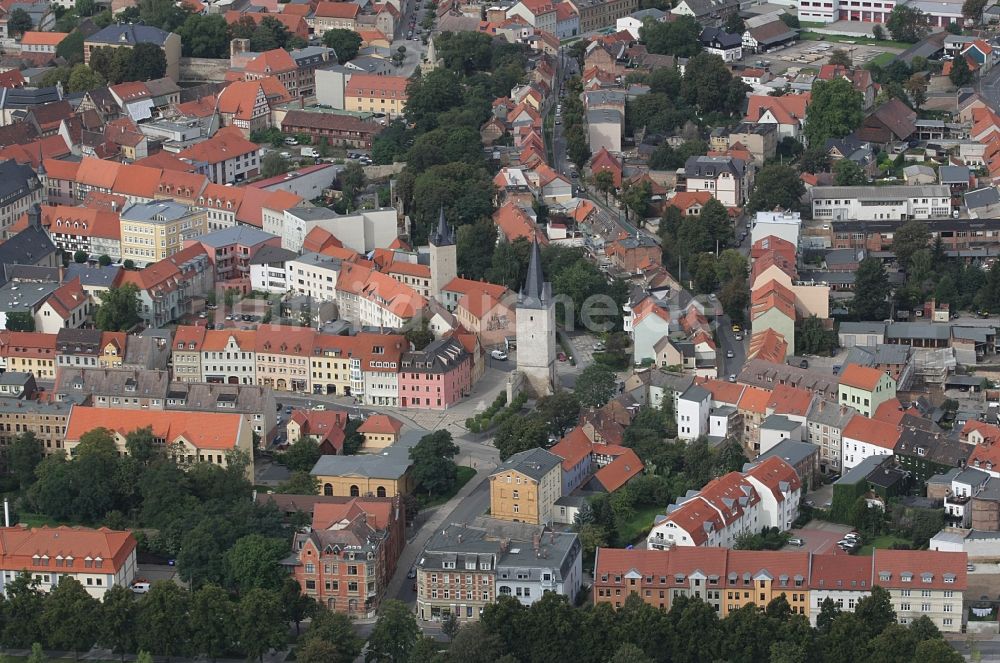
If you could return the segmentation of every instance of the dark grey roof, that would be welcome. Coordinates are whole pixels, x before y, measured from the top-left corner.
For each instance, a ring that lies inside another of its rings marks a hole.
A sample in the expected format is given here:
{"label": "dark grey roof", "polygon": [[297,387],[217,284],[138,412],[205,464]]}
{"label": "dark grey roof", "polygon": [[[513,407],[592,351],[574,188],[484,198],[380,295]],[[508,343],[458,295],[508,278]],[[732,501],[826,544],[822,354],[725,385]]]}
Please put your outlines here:
{"label": "dark grey roof", "polygon": [[548,305],[551,298],[551,286],[545,280],[543,271],[539,245],[537,239],[533,241],[525,283],[518,305],[527,308],[539,308]]}
{"label": "dark grey roof", "polygon": [[970,485],[976,486],[980,485],[989,480],[991,475],[979,469],[966,467],[968,468],[954,468],[960,470],[958,474],[954,477],[954,480]]}
{"label": "dark grey roof", "polygon": [[970,169],[965,166],[940,166],[938,173],[941,184],[963,183],[968,184],[970,176]]}
{"label": "dark grey roof", "polygon": [[283,263],[294,258],[299,257],[297,253],[288,249],[285,249],[279,246],[265,245],[258,250],[250,260],[250,264],[268,264]]}
{"label": "dark grey roof", "polygon": [[803,442],[795,440],[787,439],[782,441],[767,451],[758,456],[754,462],[759,463],[771,457],[777,457],[782,459],[793,467],[818,454],[819,450],[818,446],[807,442]]}
{"label": "dark grey roof", "polygon": [[[932,476],[926,480],[926,484],[946,485],[950,485],[957,476],[963,472],[962,468],[956,467],[948,470],[941,474],[937,474]],[[980,472],[980,470],[975,470],[976,472]]]}
{"label": "dark grey roof", "polygon": [[725,49],[740,47],[742,44],[742,35],[728,33],[723,30],[712,27],[705,27],[701,33],[699,39],[704,47],[715,47]]}
{"label": "dark grey roof", "polygon": [[705,389],[695,384],[693,384],[679,396],[680,398],[686,400],[696,402],[705,402],[711,398],[711,394]]}
{"label": "dark grey roof", "polygon": [[7,109],[26,109],[60,100],[61,98],[57,88],[52,87],[48,88],[0,88],[0,107]]}
{"label": "dark grey roof", "polygon": [[807,415],[807,423],[829,426],[841,432],[857,413],[853,407],[841,405],[835,402],[828,401],[821,399],[816,399],[811,405]]}
{"label": "dark grey roof", "polygon": [[120,272],[122,268],[116,265],[101,266],[85,264],[80,264],[72,262],[67,266],[65,273],[64,282],[68,282],[78,278],[82,286],[103,287],[111,287]]}
{"label": "dark grey roof", "polygon": [[197,237],[197,241],[212,247],[217,248],[234,244],[249,245],[255,245],[277,237],[252,226],[238,225],[222,229]]}
{"label": "dark grey roof", "polygon": [[171,33],[152,26],[133,24],[116,24],[108,26],[87,38],[86,42],[122,45],[120,44],[135,45],[141,43],[152,43],[162,47]]}
{"label": "dark grey roof", "polygon": [[776,415],[772,414],[764,419],[761,423],[761,428],[766,428],[774,430],[789,432],[793,431],[801,426],[800,422],[792,420],[783,415]]}
{"label": "dark grey roof", "polygon": [[36,264],[44,260],[57,250],[55,246],[41,227],[29,226],[0,245],[0,265],[21,264]]}
{"label": "dark grey roof", "polygon": [[945,324],[939,324],[919,322],[898,322],[888,324],[886,331],[886,338],[901,339],[912,339],[916,338],[927,339],[946,340],[950,338],[950,326]]}
{"label": "dark grey roof", "polygon": [[544,449],[536,448],[517,453],[511,456],[499,466],[493,473],[494,474],[513,470],[526,475],[536,480],[540,480],[554,468],[559,467],[562,460],[557,456]]}
{"label": "dark grey roof", "polygon": [[836,481],[835,484],[854,485],[867,479],[869,475],[880,467],[891,460],[892,456],[884,455],[875,455],[866,458]]}
{"label": "dark grey roof", "polygon": [[839,326],[839,333],[852,334],[876,334],[881,335],[885,334],[886,326],[885,322],[865,321],[860,322],[842,322]]}
{"label": "dark grey roof", "polygon": [[968,208],[973,208],[986,207],[995,204],[1000,203],[1000,190],[992,186],[969,191],[964,194],[964,202]]}
{"label": "dark grey roof", "polygon": [[28,194],[40,186],[37,176],[32,168],[27,165],[21,165],[13,160],[0,161],[0,205],[6,206]]}
{"label": "dark grey roof", "polygon": [[688,158],[684,167],[684,173],[687,178],[696,177],[716,177],[720,172],[727,171],[737,177],[742,177],[747,165],[740,159],[727,156],[714,157],[704,156],[694,156]]}
{"label": "dark grey roof", "polygon": [[433,373],[444,373],[455,368],[463,361],[467,360],[469,356],[464,347],[455,337],[449,337],[436,340],[421,350],[410,351],[403,354],[400,361],[400,370],[410,372]]}
{"label": "dark grey roof", "polygon": [[439,216],[437,227],[430,237],[430,243],[437,247],[451,246],[455,244],[455,231],[447,224],[443,206],[440,207]]}

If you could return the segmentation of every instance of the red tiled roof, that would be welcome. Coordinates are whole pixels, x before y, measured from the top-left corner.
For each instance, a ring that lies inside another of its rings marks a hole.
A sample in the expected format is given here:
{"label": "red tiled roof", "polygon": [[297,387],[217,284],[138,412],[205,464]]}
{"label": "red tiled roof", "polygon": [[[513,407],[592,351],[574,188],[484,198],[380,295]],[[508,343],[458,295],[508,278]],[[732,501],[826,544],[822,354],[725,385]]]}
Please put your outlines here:
{"label": "red tiled roof", "polygon": [[714,401],[735,406],[739,403],[742,394],[746,386],[742,384],[710,379],[700,383],[699,386],[709,391]]}
{"label": "red tiled roof", "polygon": [[344,2],[321,2],[316,6],[315,17],[320,18],[339,18],[356,19],[360,9],[358,5],[354,3]]}
{"label": "red tiled roof", "polygon": [[54,560],[72,558],[72,568],[82,570],[87,560],[101,559],[101,573],[116,574],[126,566],[137,547],[137,541],[129,531],[116,531],[103,527],[96,529],[66,526],[29,528],[22,526],[0,528],[0,563],[6,568],[13,568],[39,572],[51,572],[55,564]]}
{"label": "red tiled roof", "polygon": [[235,413],[136,410],[75,406],[71,412],[65,435],[66,441],[79,441],[81,436],[90,431],[99,428],[109,429],[121,435],[146,427],[152,427],[154,437],[166,440],[169,445],[183,437],[199,449],[234,449],[243,421],[243,416]]}
{"label": "red tiled roof", "polygon": [[751,338],[747,359],[758,359],[774,363],[783,363],[788,355],[788,344],[783,335],[773,329],[769,328],[764,331],[755,333]]}
{"label": "red tiled roof", "polygon": [[893,450],[899,442],[900,430],[896,425],[858,415],[855,415],[842,432],[842,438],[850,438],[886,449]]}
{"label": "red tiled roof", "polygon": [[782,312],[785,316],[794,321],[795,317],[795,296],[792,291],[774,279],[755,290],[751,294],[751,318],[755,320],[768,311],[775,308]]}
{"label": "red tiled roof", "polygon": [[612,462],[601,468],[595,473],[594,477],[609,493],[617,490],[631,479],[641,473],[645,467],[635,452],[629,448],[624,453],[617,455]]}
{"label": "red tiled roof", "polygon": [[779,383],[773,390],[767,407],[772,410],[774,414],[785,415],[806,415],[812,400],[812,395],[808,390]]}
{"label": "red tiled roof", "polygon": [[213,137],[189,147],[178,154],[179,158],[201,163],[214,164],[259,151],[259,146],[245,138],[240,130],[233,125],[219,130]]}
{"label": "red tiled roof", "polygon": [[520,206],[516,204],[513,200],[509,200],[493,214],[493,220],[509,242],[521,238],[530,240],[536,239],[542,244],[548,244],[548,239]]}
{"label": "red tiled roof", "polygon": [[884,373],[874,368],[861,366],[856,364],[848,364],[841,373],[839,384],[868,391],[872,391],[876,388]]}
{"label": "red tiled roof", "polygon": [[577,465],[586,457],[590,455],[593,444],[580,427],[576,427],[548,450],[553,454],[562,458],[562,466],[564,470],[569,471]]}
{"label": "red tiled roof", "polygon": [[746,120],[752,122],[758,122],[760,118],[765,112],[770,111],[778,123],[796,125],[806,119],[807,113],[807,107],[811,99],[811,95],[807,93],[799,95],[784,95],[779,97],[759,95],[750,95]]}
{"label": "red tiled roof", "polygon": [[867,557],[833,554],[813,555],[809,585],[810,589],[821,590],[870,591],[872,586],[872,559]]}
{"label": "red tiled roof", "polygon": [[[793,492],[801,488],[801,481],[795,469],[784,460],[776,456],[772,456],[752,468],[747,472],[747,476],[752,476],[766,486],[772,493],[776,500],[780,502],[784,500],[783,492]],[[781,489],[784,483],[784,490]]]}
{"label": "red tiled roof", "polygon": [[402,429],[402,423],[396,419],[388,415],[375,414],[370,416],[358,427],[358,432],[362,433],[381,434],[391,434],[398,435]]}
{"label": "red tiled roof", "polygon": [[[964,591],[967,587],[967,574],[968,554],[963,552],[923,551],[876,549],[873,555],[874,583],[889,589],[930,589]],[[911,574],[911,580],[905,581],[905,574]],[[952,576],[952,582],[947,582],[946,575]],[[928,574],[926,582],[923,577]]]}
{"label": "red tiled roof", "polygon": [[285,72],[297,69],[295,61],[286,50],[278,48],[263,52],[248,62],[244,68],[247,72],[263,74],[276,74],[281,72]]}
{"label": "red tiled roof", "polygon": [[771,398],[771,391],[757,387],[747,386],[744,390],[737,406],[739,410],[743,410],[759,414],[766,414],[768,404]]}

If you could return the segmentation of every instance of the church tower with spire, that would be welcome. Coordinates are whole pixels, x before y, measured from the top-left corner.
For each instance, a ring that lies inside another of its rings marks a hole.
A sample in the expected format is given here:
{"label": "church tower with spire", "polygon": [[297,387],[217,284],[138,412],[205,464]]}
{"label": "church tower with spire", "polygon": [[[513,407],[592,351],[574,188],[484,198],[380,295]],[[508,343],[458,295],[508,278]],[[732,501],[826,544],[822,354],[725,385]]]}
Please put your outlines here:
{"label": "church tower with spire", "polygon": [[539,246],[536,238],[532,245],[526,281],[518,297],[516,320],[517,367],[524,376],[531,390],[538,396],[552,394],[555,382],[556,336],[555,307],[550,284],[544,280]]}
{"label": "church tower with spire", "polygon": [[457,252],[455,232],[446,222],[443,206],[440,211],[437,227],[432,231],[429,240],[430,267],[431,277],[431,296],[439,297],[441,289],[457,276]]}

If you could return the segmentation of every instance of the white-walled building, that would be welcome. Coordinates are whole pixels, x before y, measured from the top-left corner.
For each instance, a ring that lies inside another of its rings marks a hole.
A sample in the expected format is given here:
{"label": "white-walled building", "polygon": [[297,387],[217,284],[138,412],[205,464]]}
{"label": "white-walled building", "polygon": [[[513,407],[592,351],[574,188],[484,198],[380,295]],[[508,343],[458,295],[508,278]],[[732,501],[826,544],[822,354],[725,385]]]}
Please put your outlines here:
{"label": "white-walled building", "polygon": [[250,274],[251,286],[255,291],[274,293],[278,294],[287,292],[290,288],[286,267],[286,262],[297,257],[296,253],[282,247],[266,246],[261,247],[250,261]]}
{"label": "white-walled building", "polygon": [[305,295],[317,301],[335,301],[337,296],[336,287],[337,279],[341,266],[341,260],[328,256],[316,253],[306,253],[301,256],[288,260],[285,264],[285,270],[287,277],[287,290]]}
{"label": "white-walled building", "polygon": [[899,440],[900,432],[895,425],[858,415],[854,417],[848,425],[842,430],[842,468],[845,472],[853,468],[869,457],[876,456],[892,455]]}
{"label": "white-walled building", "polygon": [[757,491],[761,498],[762,526],[775,527],[783,531],[791,529],[798,516],[798,508],[802,495],[802,485],[795,468],[777,456],[772,456],[745,472],[745,478]]}
{"label": "white-walled building", "polygon": [[801,217],[800,212],[784,211],[758,211],[755,216],[751,232],[751,244],[770,236],[778,237],[798,248],[801,223]]}
{"label": "white-walled building", "polygon": [[810,190],[813,218],[817,220],[857,220],[864,221],[948,218],[951,213],[951,191],[947,185],[900,186],[874,186],[814,187]]}
{"label": "white-walled building", "polygon": [[678,439],[688,441],[692,441],[703,435],[707,435],[709,431],[709,415],[711,399],[711,394],[700,386],[693,384],[678,397],[676,404],[676,411]]}

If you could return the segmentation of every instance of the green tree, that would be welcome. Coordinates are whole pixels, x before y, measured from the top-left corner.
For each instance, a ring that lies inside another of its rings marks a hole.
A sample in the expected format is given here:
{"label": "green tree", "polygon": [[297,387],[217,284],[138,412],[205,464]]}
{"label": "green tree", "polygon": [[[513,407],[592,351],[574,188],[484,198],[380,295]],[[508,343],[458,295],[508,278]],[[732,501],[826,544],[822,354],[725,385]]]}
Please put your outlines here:
{"label": "green tree", "polygon": [[884,631],[886,627],[895,622],[896,615],[892,607],[891,597],[888,591],[877,585],[872,588],[872,593],[858,601],[855,611],[856,616],[866,628],[871,637]]}
{"label": "green tree", "polygon": [[904,85],[905,90],[906,90],[915,109],[919,110],[925,102],[927,98],[928,81],[923,74],[915,73],[908,79]]}
{"label": "green tree", "polygon": [[[138,43],[131,50],[127,72],[125,80],[140,81],[145,81],[163,78],[166,74],[167,65],[165,52],[157,45],[150,43]],[[118,49],[128,53],[130,49]]]}
{"label": "green tree", "polygon": [[242,594],[252,589],[280,589],[284,578],[280,563],[287,553],[284,541],[263,536],[259,534],[250,534],[237,540],[224,556],[224,563],[227,581],[230,587]]}
{"label": "green tree", "polygon": [[931,235],[926,223],[918,220],[910,220],[898,227],[893,235],[892,249],[901,267],[905,270],[909,271],[914,254],[920,250],[927,249],[931,242]]}
{"label": "green tree", "polygon": [[297,636],[300,634],[300,624],[304,620],[312,617],[318,611],[318,604],[311,596],[304,594],[298,582],[292,577],[286,577],[281,589],[281,601],[285,611],[285,621],[295,623]]}
{"label": "green tree", "polygon": [[577,378],[574,388],[574,392],[581,404],[586,407],[600,407],[609,401],[614,395],[617,389],[615,373],[604,365],[594,363],[586,367]]}
{"label": "green tree", "polygon": [[74,577],[62,577],[58,584],[48,595],[41,615],[42,627],[45,631],[47,644],[53,649],[73,651],[76,661],[80,651],[89,651],[96,641],[98,623],[96,618],[99,604]]}
{"label": "green tree", "polygon": [[34,432],[27,431],[16,436],[8,449],[8,466],[11,473],[17,481],[22,490],[27,489],[35,480],[35,470],[44,458],[44,453],[41,442],[37,438]]}
{"label": "green tree", "polygon": [[853,65],[850,54],[842,48],[836,48],[832,50],[829,60],[828,58],[828,64],[842,66],[850,69]]}
{"label": "green tree", "polygon": [[183,53],[186,57],[207,58],[219,59],[227,57],[229,52],[229,28],[223,15],[211,14],[206,15],[196,14],[189,14],[176,32],[181,36]]}
{"label": "green tree", "polygon": [[422,437],[419,442],[410,449],[409,456],[412,461],[412,475],[414,482],[430,495],[447,493],[455,484],[457,477],[457,467],[453,459],[459,453],[459,447],[453,442],[451,433],[446,430],[439,430]]}
{"label": "green tree", "polygon": [[865,184],[867,180],[864,172],[856,162],[846,158],[842,158],[836,162],[833,169],[834,175],[834,182],[836,186],[860,186]]}
{"label": "green tree", "polygon": [[82,264],[86,262],[89,256],[87,252],[79,250],[73,253],[73,261],[78,264]]}
{"label": "green tree", "polygon": [[147,651],[170,657],[185,654],[190,640],[190,624],[188,615],[190,600],[189,592],[171,581],[156,581],[140,603],[137,634],[138,646]]}
{"label": "green tree", "polygon": [[701,51],[701,45],[699,39],[701,28],[694,18],[689,16],[678,16],[676,20],[664,23],[651,21],[645,23],[640,29],[640,39],[647,47],[650,53],[673,55],[679,57],[693,57]]}
{"label": "green tree", "polygon": [[356,196],[365,188],[367,182],[362,165],[355,161],[350,161],[338,175],[338,179],[341,189],[343,198],[347,204],[349,209],[353,209]]}
{"label": "green tree", "polygon": [[883,320],[887,311],[887,302],[890,291],[887,274],[883,265],[879,259],[867,256],[860,264],[855,277],[855,293],[851,303],[851,309],[858,320]]}
{"label": "green tree", "polygon": [[56,48],[56,56],[66,60],[68,64],[82,63],[84,58],[83,51],[84,35],[79,31],[75,29],[75,25],[69,35],[64,39],[60,43]]}
{"label": "green tree", "polygon": [[850,81],[838,77],[828,81],[816,81],[812,90],[812,100],[809,107],[809,112],[804,131],[810,146],[822,148],[829,138],[841,138],[849,134],[860,126],[864,116],[862,108],[863,101],[861,93],[854,89]]}
{"label": "green tree", "polygon": [[[307,663],[352,663],[360,655],[364,642],[356,633],[350,619],[345,614],[332,612],[320,606],[311,623],[309,629],[300,642],[305,646],[297,650],[297,660]],[[307,648],[310,654],[304,659]]]}
{"label": "green tree", "polygon": [[365,659],[366,663],[407,663],[411,651],[420,635],[420,630],[412,612],[407,605],[397,600],[391,599],[383,602],[379,612],[379,617],[368,641],[368,649]]}
{"label": "green tree", "polygon": [[964,0],[962,7],[962,12],[963,16],[977,24],[981,22],[983,12],[986,6],[987,2],[986,0]]}
{"label": "green tree", "polygon": [[289,171],[291,167],[290,161],[279,152],[273,151],[266,154],[261,161],[261,175],[266,178],[274,177],[285,173]]}
{"label": "green tree", "polygon": [[240,645],[249,658],[257,658],[261,663],[264,655],[271,649],[283,646],[287,642],[288,630],[284,612],[278,592],[257,587],[246,592],[239,601],[237,612],[237,620]]}
{"label": "green tree", "polygon": [[924,661],[936,663],[962,663],[966,659],[943,639],[934,639],[920,642],[916,647],[913,659],[915,661]]}
{"label": "green tree", "polygon": [[190,618],[191,629],[190,642],[192,650],[214,661],[232,649],[236,639],[233,626],[236,619],[236,608],[225,589],[213,584],[205,584],[191,595]]}
{"label": "green tree", "polygon": [[478,280],[483,279],[492,261],[493,253],[497,243],[497,226],[490,218],[483,218],[471,224],[464,225],[458,228],[457,233],[456,251],[458,259],[458,272],[467,278]]}
{"label": "green tree", "polygon": [[78,16],[87,17],[94,15],[96,8],[96,3],[92,0],[76,0],[74,7]]}
{"label": "green tree", "polygon": [[[315,495],[319,493],[319,480],[307,471],[292,472],[291,477],[277,486],[276,492],[280,494],[305,495]],[[347,449],[346,440],[345,442],[345,450]]]}
{"label": "green tree", "polygon": [[651,195],[651,186],[648,180],[644,180],[636,184],[631,184],[626,187],[621,195],[621,199],[627,210],[631,212],[633,221],[640,223],[645,219]]}
{"label": "green tree", "polygon": [[[85,64],[80,63],[73,66],[71,70],[67,83],[68,91],[73,93],[82,92],[88,92],[97,88],[103,87],[107,84],[103,77]],[[75,254],[74,256],[75,262],[81,262]],[[86,254],[82,262],[86,262]]]}
{"label": "green tree", "polygon": [[118,287],[112,287],[100,294],[101,302],[94,314],[95,325],[103,331],[128,331],[141,322],[141,305],[137,286],[131,283]]}
{"label": "green tree", "polygon": [[808,149],[804,150],[801,155],[800,164],[801,169],[805,172],[814,173],[825,172],[829,168],[830,162],[829,154],[825,149],[823,145],[811,145]]}
{"label": "green tree", "polygon": [[97,643],[119,655],[124,663],[125,654],[135,650],[137,633],[139,605],[136,601],[133,593],[126,587],[119,585],[114,585],[105,592],[104,598],[97,611]]}
{"label": "green tree", "polygon": [[926,36],[928,29],[925,14],[919,9],[904,5],[899,5],[894,8],[885,24],[886,28],[892,36],[893,40],[910,43],[918,42]]}
{"label": "green tree", "polygon": [[609,193],[613,191],[615,187],[613,174],[609,171],[605,170],[601,170],[593,175],[593,185],[603,194],[606,204],[608,200]]}
{"label": "green tree", "polygon": [[31,332],[35,331],[34,316],[27,312],[15,311],[7,314],[5,329],[12,331],[22,331]]}
{"label": "green tree", "polygon": [[790,166],[772,163],[764,166],[757,174],[748,205],[750,211],[772,210],[779,207],[790,210],[798,210],[801,204],[801,199],[805,192],[805,187],[796,170]]}
{"label": "green tree", "polygon": [[879,24],[875,24],[872,29],[872,35],[874,39],[880,41],[885,40],[886,36],[884,28]]}
{"label": "green tree", "polygon": [[360,35],[356,32],[352,30],[338,28],[325,31],[323,38],[324,45],[334,50],[339,63],[343,64],[357,56],[359,50],[362,42]]}
{"label": "green tree", "polygon": [[973,73],[969,66],[967,61],[964,56],[954,58],[952,68],[949,74],[949,78],[953,85],[957,87],[964,87],[969,85],[973,79]]}
{"label": "green tree", "polygon": [[716,112],[729,115],[739,112],[741,106],[745,101],[745,93],[748,88],[740,78],[733,76],[728,67],[718,55],[703,52],[691,58],[686,65],[682,88],[682,95],[687,104],[694,107],[701,113]]}
{"label": "green tree", "polygon": [[312,437],[305,437],[297,440],[289,446],[287,450],[279,454],[276,459],[280,463],[292,471],[307,472],[313,468],[321,455],[319,445]]}
{"label": "green tree", "polygon": [[404,335],[407,341],[417,350],[422,350],[432,342],[434,341],[434,335],[429,328],[426,320],[422,320],[421,324],[412,326],[405,331]]}
{"label": "green tree", "polygon": [[561,435],[577,423],[581,406],[579,400],[574,392],[561,389],[550,395],[542,397],[538,402],[536,410],[550,423],[550,432],[555,435]]}
{"label": "green tree", "polygon": [[796,354],[828,354],[837,347],[837,337],[835,332],[824,327],[823,322],[814,315],[804,319],[798,324],[795,335]]}
{"label": "green tree", "polygon": [[513,454],[535,448],[545,446],[549,433],[549,427],[546,421],[540,416],[509,416],[498,426],[494,440],[494,444],[498,451],[501,460],[505,460]]}
{"label": "green tree", "polygon": [[17,7],[9,14],[7,25],[8,33],[14,36],[18,36],[32,29],[33,23],[29,14],[23,8]]}

